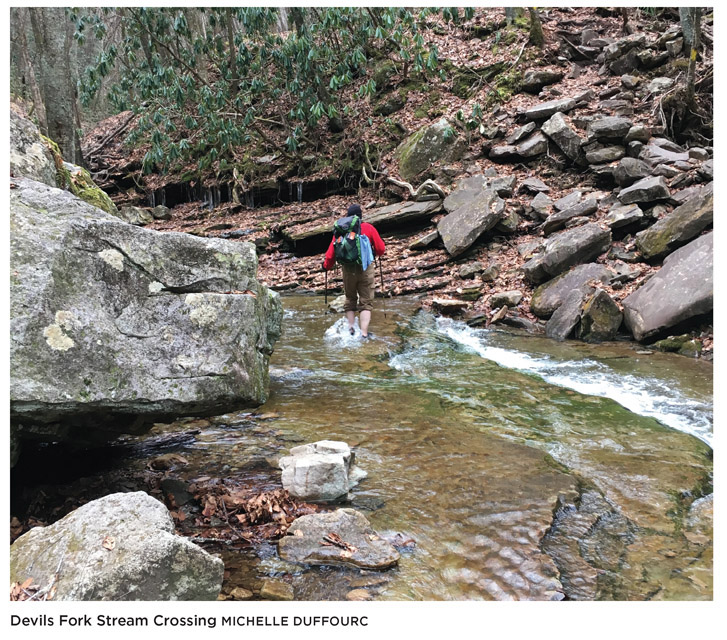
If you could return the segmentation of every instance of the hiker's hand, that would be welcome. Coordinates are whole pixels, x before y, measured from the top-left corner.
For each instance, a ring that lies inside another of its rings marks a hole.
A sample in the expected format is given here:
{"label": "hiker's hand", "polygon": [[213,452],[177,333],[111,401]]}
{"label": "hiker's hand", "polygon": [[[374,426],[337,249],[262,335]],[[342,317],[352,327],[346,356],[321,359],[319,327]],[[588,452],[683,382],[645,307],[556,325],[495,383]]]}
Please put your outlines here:
{"label": "hiker's hand", "polygon": [[326,271],[325,264],[325,259],[321,264],[321,269],[322,271]]}

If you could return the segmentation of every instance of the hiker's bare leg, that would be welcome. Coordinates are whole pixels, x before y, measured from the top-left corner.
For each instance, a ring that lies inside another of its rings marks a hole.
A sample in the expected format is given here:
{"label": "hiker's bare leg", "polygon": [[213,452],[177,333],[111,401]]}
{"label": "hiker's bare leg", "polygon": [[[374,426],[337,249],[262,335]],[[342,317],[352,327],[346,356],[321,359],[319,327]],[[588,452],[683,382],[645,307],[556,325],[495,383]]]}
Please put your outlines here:
{"label": "hiker's bare leg", "polygon": [[362,310],[360,313],[359,320],[361,332],[363,336],[368,335],[368,327],[370,322],[371,316],[371,311],[367,310]]}
{"label": "hiker's bare leg", "polygon": [[350,311],[346,311],[346,317],[348,322],[349,330],[350,331],[353,329],[355,320],[355,311],[351,310]]}

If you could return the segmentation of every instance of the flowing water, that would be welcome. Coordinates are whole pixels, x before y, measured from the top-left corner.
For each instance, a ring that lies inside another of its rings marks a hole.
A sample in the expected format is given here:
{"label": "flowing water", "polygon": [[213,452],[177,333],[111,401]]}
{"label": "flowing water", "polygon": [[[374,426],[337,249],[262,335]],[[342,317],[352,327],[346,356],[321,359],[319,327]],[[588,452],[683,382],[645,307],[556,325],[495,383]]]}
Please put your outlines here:
{"label": "flowing water", "polygon": [[[326,313],[320,297],[285,296],[283,334],[270,363],[270,399],[260,410],[216,416],[195,436],[174,448],[191,462],[183,477],[243,478],[261,489],[279,487],[280,475],[269,463],[297,444],[326,439],[345,441],[355,448],[357,462],[369,475],[352,493],[352,506],[363,512],[378,532],[399,532],[417,544],[404,550],[398,567],[379,573],[336,567],[302,567],[279,560],[274,543],[224,552],[227,591],[236,585],[256,590],[267,577],[290,582],[298,600],[344,599],[353,590],[365,589],[378,600],[629,599],[712,599],[712,530],[688,511],[693,502],[712,491],[712,364],[670,354],[640,354],[640,346],[629,343],[590,345],[493,330],[472,329],[462,323],[417,311],[416,300],[398,299],[378,303],[372,320],[373,341],[349,335],[343,317]],[[155,452],[155,439],[147,437],[136,449],[137,461],[122,463],[142,467]],[[189,420],[168,427],[169,431],[189,429]]]}
{"label": "flowing water", "polygon": [[262,411],[274,412],[277,437],[292,441],[343,440],[355,447],[358,462],[370,475],[353,493],[353,506],[362,509],[378,531],[398,531],[416,540],[416,548],[403,553],[399,568],[373,577],[342,569],[293,569],[270,552],[257,554],[255,572],[291,575],[298,599],[344,598],[347,590],[360,584],[370,586],[379,600],[541,599],[567,597],[587,599],[710,599],[712,581],[711,539],[685,535],[688,504],[711,489],[712,365],[669,354],[640,355],[634,344],[589,345],[488,330],[473,330],[464,324],[417,311],[414,300],[387,301],[387,318],[377,309],[371,326],[376,339],[367,341],[348,335],[343,317],[324,313],[321,298],[285,297],[284,333],[271,362],[271,394]]}

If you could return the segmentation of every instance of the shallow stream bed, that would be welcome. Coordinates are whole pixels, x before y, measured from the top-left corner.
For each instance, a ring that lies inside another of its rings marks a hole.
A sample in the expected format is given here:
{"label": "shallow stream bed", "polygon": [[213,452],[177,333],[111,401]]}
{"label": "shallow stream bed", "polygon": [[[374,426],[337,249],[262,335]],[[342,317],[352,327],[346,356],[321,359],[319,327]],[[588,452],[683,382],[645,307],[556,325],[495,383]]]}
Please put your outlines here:
{"label": "shallow stream bed", "polygon": [[221,551],[226,565],[225,592],[239,585],[255,592],[267,578],[289,582],[298,600],[344,600],[353,590],[379,600],[644,599],[712,599],[712,534],[707,520],[697,518],[690,507],[712,491],[712,364],[660,352],[647,355],[634,343],[589,345],[492,330],[471,329],[462,323],[418,312],[416,300],[398,299],[379,302],[372,321],[373,341],[347,334],[344,318],[325,312],[321,297],[286,296],[282,337],[270,362],[270,400],[256,412],[233,413],[203,421],[200,431],[165,448],[160,434],[189,431],[192,421],[157,427],[146,439],[130,439],[124,457],[115,463],[142,470],[152,455],[174,450],[190,463],[176,474],[186,482],[202,476],[242,479],[263,489],[279,486],[280,473],[269,464],[296,444],[326,439],[343,440],[355,448],[357,462],[369,475],[351,494],[351,505],[364,513],[379,532],[399,532],[417,544],[403,551],[399,566],[381,573],[342,568],[305,568],[279,560],[274,543]]}

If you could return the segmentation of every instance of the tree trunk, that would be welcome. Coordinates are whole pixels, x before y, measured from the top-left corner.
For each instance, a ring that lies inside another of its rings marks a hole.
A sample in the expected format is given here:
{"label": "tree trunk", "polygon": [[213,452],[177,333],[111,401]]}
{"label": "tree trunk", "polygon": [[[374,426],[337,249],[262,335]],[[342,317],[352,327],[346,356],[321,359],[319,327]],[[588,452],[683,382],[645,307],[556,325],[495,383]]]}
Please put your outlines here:
{"label": "tree trunk", "polygon": [[17,8],[17,42],[25,81],[28,87],[41,133],[48,136],[48,129],[45,106],[37,80],[28,44],[27,35],[27,30],[29,27],[29,16],[27,8]]}
{"label": "tree trunk", "polygon": [[536,46],[542,48],[545,42],[545,40],[541,22],[536,8],[528,8],[530,19],[530,29],[529,38],[531,43]]}
{"label": "tree trunk", "polygon": [[685,40],[685,44],[688,48],[689,54],[689,65],[687,70],[686,83],[686,99],[687,103],[690,107],[694,105],[695,99],[696,65],[699,49],[701,45],[701,8],[697,7],[679,8],[681,22]]}
{"label": "tree trunk", "polygon": [[38,56],[38,81],[46,112],[48,136],[57,143],[65,160],[75,164],[82,164],[83,160],[80,149],[80,142],[76,125],[76,91],[71,64],[70,50],[72,43],[72,32],[70,23],[63,8],[53,7],[38,8],[34,7],[29,9],[31,21],[36,38],[36,44]]}

